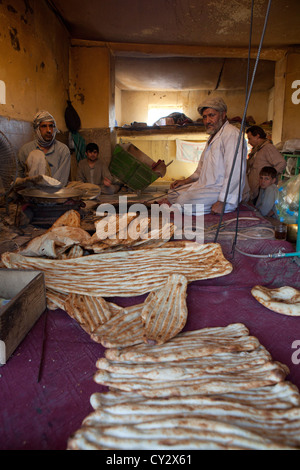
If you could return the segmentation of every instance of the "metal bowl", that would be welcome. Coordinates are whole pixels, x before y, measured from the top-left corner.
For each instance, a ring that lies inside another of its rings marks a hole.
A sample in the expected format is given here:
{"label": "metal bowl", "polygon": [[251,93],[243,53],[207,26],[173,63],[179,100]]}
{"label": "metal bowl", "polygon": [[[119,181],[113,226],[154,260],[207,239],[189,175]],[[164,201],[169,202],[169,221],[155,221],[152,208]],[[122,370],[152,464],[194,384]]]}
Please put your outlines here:
{"label": "metal bowl", "polygon": [[24,200],[34,203],[63,203],[71,199],[75,200],[79,200],[83,198],[84,192],[78,189],[67,188],[63,188],[57,191],[51,192],[44,191],[34,188],[26,188],[17,192],[22,196]]}

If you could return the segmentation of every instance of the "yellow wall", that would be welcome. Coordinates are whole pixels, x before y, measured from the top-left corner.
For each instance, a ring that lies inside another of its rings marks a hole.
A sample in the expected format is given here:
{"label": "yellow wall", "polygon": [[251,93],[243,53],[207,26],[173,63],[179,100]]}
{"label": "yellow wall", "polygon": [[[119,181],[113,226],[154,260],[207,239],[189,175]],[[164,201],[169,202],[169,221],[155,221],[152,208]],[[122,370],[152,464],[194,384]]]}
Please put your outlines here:
{"label": "yellow wall", "polygon": [[107,47],[103,46],[88,47],[72,45],[70,55],[70,95],[73,105],[80,116],[83,129],[113,127],[115,123],[114,118],[114,67],[113,60]]}
{"label": "yellow wall", "polygon": [[35,0],[28,2],[20,0],[10,0],[8,6],[6,2],[0,2],[0,80],[4,81],[6,90],[6,104],[0,104],[0,116],[31,122],[34,115],[38,110],[45,109],[55,116],[59,128],[65,131],[64,112],[66,105],[68,85],[68,74],[69,36],[66,29],[43,1]]}
{"label": "yellow wall", "polygon": [[[12,135],[17,122],[30,124],[35,113],[41,109],[45,109],[55,116],[60,131],[66,131],[64,113],[69,92],[71,100],[81,119],[82,129],[87,131],[89,137],[94,138],[90,131],[99,130],[99,143],[104,142],[106,147],[105,154],[109,160],[110,146],[114,139],[113,128],[116,118],[119,126],[136,121],[147,122],[148,104],[181,104],[186,115],[195,121],[198,117],[197,108],[199,102],[209,93],[202,91],[166,92],[132,92],[115,89],[114,80],[114,62],[109,46],[102,43],[86,44],[86,42],[70,38],[66,28],[43,0],[10,0],[0,1],[0,118],[6,120],[6,125],[11,124],[8,130]],[[300,80],[300,63],[299,46],[288,50],[286,57],[277,63],[274,89],[266,92],[256,92],[252,94],[248,109],[247,115],[252,115],[258,124],[274,117],[274,142],[295,138],[299,138],[300,105],[292,102],[292,83],[296,80]],[[227,101],[229,117],[238,116],[242,117],[245,100],[244,94],[240,92],[228,92],[214,91],[209,96],[220,95]],[[153,150],[154,154],[160,155],[162,147],[168,145],[168,154],[173,154],[174,143],[159,143],[159,150]],[[24,136],[20,128],[18,145]],[[142,146],[153,146],[144,142]]]}
{"label": "yellow wall", "polygon": [[[134,121],[141,122],[147,122],[148,105],[155,105],[162,106],[175,105],[182,106],[183,113],[191,119],[196,120],[200,117],[197,111],[198,106],[208,95],[207,91],[179,91],[173,92],[163,91],[159,92],[121,91],[121,111],[117,111],[121,117],[121,121],[119,125],[129,124]],[[269,110],[269,91],[263,92],[256,92],[252,94],[247,111],[247,116],[253,116],[257,124],[261,123],[268,120]],[[226,101],[228,109],[228,117],[230,118],[238,116],[243,117],[245,101],[245,93],[230,91],[230,92],[222,91],[218,92],[212,92],[209,97],[220,96]]]}
{"label": "yellow wall", "polygon": [[[183,112],[191,119],[195,121],[200,117],[197,111],[197,107],[208,95],[208,92],[200,91],[156,92],[144,92],[122,91],[118,106],[121,106],[121,111],[117,110],[122,118],[120,125],[129,124],[134,121],[143,122],[147,122],[148,105],[155,105],[162,106],[175,105],[182,106]],[[126,131],[120,139],[124,143],[131,141],[138,148],[149,156],[155,161],[159,159],[164,160],[166,164],[172,161],[171,165],[167,167],[167,172],[163,180],[170,180],[187,177],[191,175],[196,169],[197,164],[184,162],[176,160],[176,137],[180,140],[187,141],[205,142],[208,136],[199,130],[199,133],[195,133],[172,135],[170,134],[146,136],[141,132],[134,136],[126,137]],[[259,124],[268,120],[270,103],[269,91],[253,93],[247,112],[247,116],[253,116],[257,124]],[[245,102],[245,95],[240,92],[226,92],[213,92],[209,96],[221,96],[227,104],[228,108],[228,117],[231,118],[238,116],[243,117]]]}

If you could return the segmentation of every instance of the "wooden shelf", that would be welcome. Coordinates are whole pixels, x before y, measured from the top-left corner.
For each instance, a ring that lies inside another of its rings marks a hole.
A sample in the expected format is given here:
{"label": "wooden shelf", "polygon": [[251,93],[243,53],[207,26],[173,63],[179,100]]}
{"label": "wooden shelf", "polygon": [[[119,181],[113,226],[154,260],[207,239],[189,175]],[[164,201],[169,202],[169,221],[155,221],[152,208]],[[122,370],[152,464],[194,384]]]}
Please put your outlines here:
{"label": "wooden shelf", "polygon": [[173,126],[150,127],[137,129],[132,127],[128,128],[119,127],[115,127],[117,138],[124,138],[134,140],[174,140],[178,138],[182,139],[191,140],[207,140],[207,135],[204,126],[181,126],[171,125]]}

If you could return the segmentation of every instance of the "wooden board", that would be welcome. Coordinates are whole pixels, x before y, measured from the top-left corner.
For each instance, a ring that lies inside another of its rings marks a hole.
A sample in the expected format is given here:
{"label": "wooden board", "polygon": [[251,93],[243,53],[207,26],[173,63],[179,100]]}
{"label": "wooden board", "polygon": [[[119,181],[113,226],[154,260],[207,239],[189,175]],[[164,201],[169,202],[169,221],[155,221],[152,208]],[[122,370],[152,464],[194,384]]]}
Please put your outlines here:
{"label": "wooden board", "polygon": [[34,324],[46,308],[46,295],[44,278],[44,274],[38,271],[30,270],[0,269],[0,297],[11,300],[5,305],[0,308],[0,366],[6,363],[9,358],[30,330]]}

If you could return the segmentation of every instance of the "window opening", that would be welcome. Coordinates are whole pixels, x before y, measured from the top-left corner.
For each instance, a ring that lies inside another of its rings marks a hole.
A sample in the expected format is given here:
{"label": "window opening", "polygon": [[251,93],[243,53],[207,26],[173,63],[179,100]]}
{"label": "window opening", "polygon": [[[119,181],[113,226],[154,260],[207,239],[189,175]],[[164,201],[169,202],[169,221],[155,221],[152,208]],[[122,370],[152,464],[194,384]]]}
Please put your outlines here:
{"label": "window opening", "polygon": [[178,105],[160,106],[154,106],[150,105],[148,108],[148,113],[147,126],[151,126],[157,121],[161,118],[167,117],[169,115],[174,112],[183,113],[183,109],[181,105],[177,106]]}

